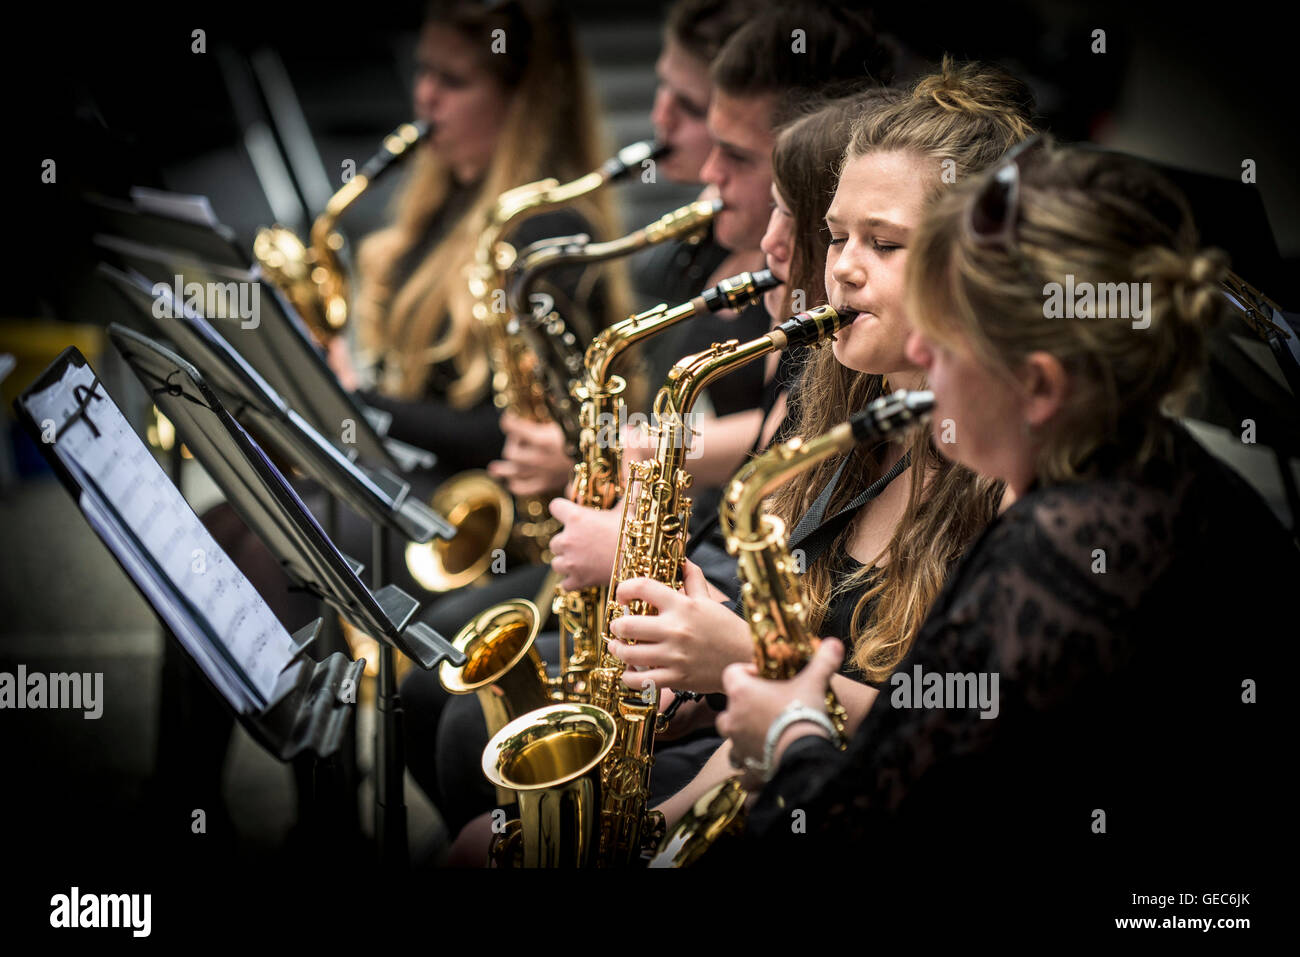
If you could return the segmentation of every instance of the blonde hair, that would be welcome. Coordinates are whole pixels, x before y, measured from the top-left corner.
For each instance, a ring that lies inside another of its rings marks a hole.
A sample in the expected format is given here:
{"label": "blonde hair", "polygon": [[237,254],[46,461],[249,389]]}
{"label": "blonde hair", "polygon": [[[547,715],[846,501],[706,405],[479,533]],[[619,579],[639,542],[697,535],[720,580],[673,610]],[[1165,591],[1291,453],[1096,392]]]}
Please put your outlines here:
{"label": "blonde hair", "polygon": [[[881,557],[888,556],[888,568],[882,572],[871,563],[840,584],[840,594],[869,583],[852,616],[852,661],[872,681],[884,680],[902,660],[959,555],[996,514],[1003,487],[951,462],[936,452],[926,431],[920,431],[910,446],[910,488],[906,510]],[[903,97],[863,113],[856,121],[841,165],[869,153],[901,151],[921,158],[934,172],[926,188],[927,199],[937,196],[954,175],[959,181],[995,161],[1012,145],[1032,132],[1032,96],[1026,86],[1001,68],[977,63],[957,63],[945,56],[940,71],[920,78]],[[800,435],[819,435],[884,392],[880,375],[859,373],[841,365],[828,348],[813,354],[800,376],[793,431]],[[789,522],[802,515],[833,476],[838,464],[832,459],[798,476],[775,493],[770,508]],[[884,473],[877,451],[860,447],[852,456],[826,513],[834,514]],[[821,626],[834,595],[829,562],[825,557],[811,564],[805,574],[812,626]],[[842,531],[825,555],[847,550],[853,525]],[[869,622],[863,620],[872,601],[877,604]]]}
{"label": "blonde hair", "polygon": [[[499,193],[551,175],[565,183],[598,167],[608,151],[600,131],[598,106],[569,21],[548,0],[522,0],[494,5],[452,0],[431,5],[429,21],[451,26],[473,41],[474,48],[487,51],[493,29],[506,29],[514,49],[527,48],[527,56],[482,56],[482,64],[501,80],[512,99],[488,167],[471,202],[400,288],[394,288],[393,269],[422,238],[454,186],[447,164],[428,150],[420,151],[394,201],[394,224],[367,237],[358,249],[358,338],[363,350],[386,364],[381,390],[403,397],[418,397],[425,389],[433,364],[450,359],[456,372],[445,398],[460,409],[476,404],[487,394],[491,376],[483,332],[473,313],[466,273],[482,226]],[[612,195],[606,189],[573,204],[587,220],[595,237],[615,237],[620,232]],[[592,324],[599,328],[624,313],[629,295],[622,265],[614,263],[606,274],[607,316],[596,317]],[[519,36],[529,41],[514,48]]]}
{"label": "blonde hair", "polygon": [[[919,329],[939,341],[966,341],[989,367],[1010,378],[1032,352],[1049,352],[1069,373],[1069,397],[1051,422],[1040,428],[1036,476],[1045,485],[1076,480],[1090,473],[1097,450],[1116,446],[1139,463],[1149,459],[1168,435],[1166,412],[1176,412],[1195,385],[1206,356],[1206,333],[1225,308],[1220,286],[1228,267],[1224,252],[1200,249],[1188,204],[1180,192],[1147,165],[1130,157],[1049,143],[1021,158],[1019,197],[1012,244],[977,244],[966,225],[970,205],[987,182],[983,176],[946,197],[924,224],[915,242],[907,284],[909,308]],[[1045,299],[1049,282],[1063,283],[1067,274],[1089,283],[1150,283],[1146,326],[1136,327],[1132,316],[1101,316],[1098,308],[1085,318],[1048,318]]]}

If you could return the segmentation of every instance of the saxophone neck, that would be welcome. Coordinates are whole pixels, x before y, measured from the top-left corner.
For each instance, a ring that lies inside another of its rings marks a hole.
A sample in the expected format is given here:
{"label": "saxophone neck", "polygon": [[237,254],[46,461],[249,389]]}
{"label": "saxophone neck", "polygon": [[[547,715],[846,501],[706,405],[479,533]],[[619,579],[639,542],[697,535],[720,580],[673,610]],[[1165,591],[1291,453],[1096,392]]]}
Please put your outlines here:
{"label": "saxophone neck", "polygon": [[585,363],[590,383],[598,388],[608,380],[613,362],[627,349],[681,321],[703,312],[715,312],[724,309],[742,309],[758,301],[764,293],[781,283],[767,269],[754,273],[746,272],[724,279],[692,299],[671,308],[662,303],[617,323],[598,334],[587,349]]}
{"label": "saxophone neck", "polygon": [[533,243],[520,252],[512,265],[508,293],[510,308],[515,314],[524,315],[530,311],[528,306],[533,288],[544,272],[566,265],[590,265],[626,256],[650,246],[677,239],[695,238],[701,235],[721,208],[721,201],[699,201],[682,206],[644,227],[615,240],[594,243],[586,233],[546,239]]}
{"label": "saxophone neck", "polygon": [[849,423],[842,423],[825,433],[807,441],[797,437],[772,448],[746,463],[731,480],[724,495],[724,507],[720,513],[720,526],[730,551],[735,551],[743,542],[756,542],[764,538],[762,504],[770,493],[798,473],[811,469],[824,460],[853,448],[857,440]]}
{"label": "saxophone neck", "polygon": [[898,437],[925,421],[934,405],[933,392],[899,390],[874,400],[848,420],[811,439],[797,437],[770,449],[743,465],[726,488],[720,522],[730,550],[742,547],[743,543],[757,541],[762,535],[761,506],[768,494],[795,474],[812,468],[829,457],[846,452],[858,444]]}
{"label": "saxophone neck", "polygon": [[402,124],[385,137],[380,148],[342,188],[335,192],[313,224],[310,232],[312,247],[319,251],[330,249],[333,229],[341,215],[375,182],[389,169],[414,149],[430,132],[429,124],[420,121]]}
{"label": "saxophone neck", "polygon": [[797,346],[815,344],[831,337],[843,322],[832,306],[824,305],[792,317],[767,334],[742,343],[735,339],[715,344],[708,350],[685,357],[671,369],[661,395],[656,397],[656,412],[661,402],[668,412],[688,413],[703,389],[722,375],[771,352]]}

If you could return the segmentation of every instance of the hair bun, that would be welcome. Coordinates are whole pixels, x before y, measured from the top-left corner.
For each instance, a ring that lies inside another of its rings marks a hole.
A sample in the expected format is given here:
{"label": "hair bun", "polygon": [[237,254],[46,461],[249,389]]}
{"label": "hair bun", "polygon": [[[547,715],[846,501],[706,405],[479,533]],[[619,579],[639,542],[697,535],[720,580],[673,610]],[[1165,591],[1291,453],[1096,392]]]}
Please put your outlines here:
{"label": "hair bun", "polygon": [[1172,301],[1174,315],[1178,320],[1207,329],[1217,317],[1222,306],[1221,283],[1228,271],[1228,258],[1221,249],[1208,249],[1182,255],[1165,245],[1150,246],[1139,254],[1135,263],[1135,279],[1153,284],[1155,297],[1166,297]]}
{"label": "hair bun", "polygon": [[987,117],[1012,130],[1018,140],[1034,133],[1031,120],[1034,109],[1034,98],[1031,90],[1019,79],[999,66],[975,61],[958,62],[950,55],[944,54],[939,70],[924,77],[914,85],[911,96],[914,101],[931,102],[947,113],[962,113],[974,117]]}

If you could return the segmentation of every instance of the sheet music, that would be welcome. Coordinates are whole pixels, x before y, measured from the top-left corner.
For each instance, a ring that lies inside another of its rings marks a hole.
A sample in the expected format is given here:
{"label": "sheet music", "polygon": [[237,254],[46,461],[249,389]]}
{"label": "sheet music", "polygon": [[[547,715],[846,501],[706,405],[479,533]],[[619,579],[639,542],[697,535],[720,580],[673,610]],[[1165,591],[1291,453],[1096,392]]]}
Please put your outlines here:
{"label": "sheet music", "polygon": [[[64,427],[95,380],[93,369],[69,364],[60,383],[30,397],[26,405],[38,424],[51,420],[59,426],[57,449],[82,484],[93,485],[139,541],[139,549],[113,530],[114,521],[83,494],[82,504],[89,521],[133,558],[149,587],[178,594],[211,633],[211,637],[198,633],[169,599],[155,605],[170,610],[168,623],[217,684],[228,691],[235,680],[246,681],[249,688],[231,700],[253,701],[261,708],[274,699],[280,674],[294,657],[292,639],[254,588],[213,539],[101,387],[87,406],[87,415]],[[236,666],[233,680],[230,666],[202,646],[219,641]],[[157,569],[148,567],[151,557]]]}

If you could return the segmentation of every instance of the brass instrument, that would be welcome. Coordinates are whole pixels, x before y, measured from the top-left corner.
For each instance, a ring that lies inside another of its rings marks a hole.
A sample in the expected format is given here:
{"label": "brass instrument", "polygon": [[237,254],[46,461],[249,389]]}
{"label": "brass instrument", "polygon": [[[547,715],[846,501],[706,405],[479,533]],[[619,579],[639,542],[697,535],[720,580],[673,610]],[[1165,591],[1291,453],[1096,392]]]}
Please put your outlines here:
{"label": "brass instrument", "polygon": [[[454,694],[477,693],[490,736],[520,715],[556,702],[586,702],[586,674],[596,663],[595,643],[604,606],[604,587],[569,593],[550,587],[555,594],[553,609],[560,619],[562,676],[557,680],[548,679],[543,662],[533,644],[542,622],[536,604],[522,600],[507,601],[486,609],[468,622],[453,639],[453,645],[467,656],[465,664],[458,667],[444,661],[438,674],[445,689]],[[778,283],[767,270],[730,277],[682,305],[669,309],[663,304],[605,329],[587,349],[587,381],[577,388],[582,404],[583,437],[581,460],[575,465],[574,502],[601,508],[611,507],[618,496],[621,451],[617,429],[622,417],[623,379],[609,374],[614,360],[630,347],[700,311],[743,307]],[[445,513],[454,523],[455,511]]]}
{"label": "brass instrument", "polygon": [[333,195],[311,227],[309,247],[291,230],[279,225],[259,230],[254,241],[254,254],[261,266],[263,275],[285,294],[319,345],[325,346],[345,328],[349,310],[349,294],[346,273],[338,254],[343,246],[343,238],[335,229],[338,219],[380,176],[401,159],[412,154],[415,146],[429,134],[429,125],[423,122],[404,123],[386,137],[381,148],[352,179]]}
{"label": "brass instrument", "polygon": [[[453,538],[406,546],[406,561],[412,577],[429,592],[445,592],[475,581],[490,567],[495,550],[505,548],[527,564],[549,563],[550,555],[546,545],[559,526],[549,515],[544,496],[513,497],[483,471],[459,472],[436,490],[431,505],[458,529]],[[549,421],[555,401],[548,399],[544,375],[549,364],[540,357],[554,348],[539,348],[522,334],[521,323],[490,308],[490,301],[504,298],[504,290],[490,293],[481,276],[470,281],[476,292],[475,315],[486,324],[493,369],[493,386],[496,405],[532,421]],[[596,246],[589,261],[595,262],[636,251],[646,245],[701,232],[711,221],[717,207],[708,203],[692,203],[621,240]],[[521,206],[522,200],[505,201],[519,191],[513,190],[499,198],[497,206]],[[562,342],[564,337],[553,328],[552,343]],[[575,252],[569,262],[587,261]],[[513,263],[516,257],[512,248],[505,259]],[[479,256],[485,255],[486,245],[480,241]],[[530,215],[545,207],[528,207]],[[564,324],[556,316],[551,323]]]}
{"label": "brass instrument", "polygon": [[602,769],[603,791],[601,861],[604,866],[628,866],[639,857],[647,840],[661,824],[646,812],[658,695],[644,697],[628,690],[622,681],[625,665],[607,651],[610,624],[623,614],[647,614],[652,610],[642,602],[634,602],[625,609],[614,600],[620,582],[644,576],[679,588],[692,502],[684,493],[692,479],[684,467],[693,432],[686,422],[701,391],[712,381],[771,352],[828,339],[843,322],[834,309],[824,305],[786,321],[770,333],[743,344],[733,339],[677,362],[653,402],[657,450],[653,459],[632,465],[614,571],[610,582],[601,646],[601,661],[590,677],[592,703],[612,714],[619,736]]}
{"label": "brass instrument", "polygon": [[[701,391],[714,380],[775,350],[821,341],[831,336],[843,322],[831,307],[823,306],[791,318],[770,333],[744,343],[732,339],[677,362],[654,400],[658,443],[655,458],[632,466],[632,480],[624,498],[624,515],[599,644],[600,663],[590,673],[591,706],[613,719],[613,739],[601,742],[605,757],[600,763],[600,803],[592,820],[600,829],[594,863],[606,867],[628,866],[640,856],[647,835],[657,838],[658,822],[646,810],[658,694],[638,694],[623,686],[623,663],[608,653],[609,624],[623,612],[612,600],[620,581],[643,576],[679,586],[691,505],[683,493],[692,479],[683,466],[691,448],[687,417]],[[545,754],[555,772],[552,782],[536,783],[534,790],[543,791],[570,779],[576,770],[564,762],[563,738],[548,733],[562,709],[583,706],[562,705],[528,713],[494,736],[484,752],[484,765],[496,781],[509,752],[505,746],[509,738],[525,735],[533,752]],[[519,865],[530,858],[529,844],[551,839],[533,830],[540,822],[534,818],[493,843],[492,858],[500,864]],[[638,614],[648,611],[635,602]]]}
{"label": "brass instrument", "polygon": [[495,839],[493,856],[499,863],[528,867],[585,867],[593,865],[598,850],[601,797],[601,765],[615,742],[614,721],[603,710],[584,704],[563,704],[523,716],[502,728],[485,749],[482,762],[484,773],[498,788],[516,794],[521,817],[507,823],[506,830]]}
{"label": "brass instrument", "polygon": [[705,229],[723,206],[720,200],[692,202],[619,239],[594,244],[586,234],[542,239],[521,250],[508,276],[507,303],[511,312],[509,331],[538,358],[535,364],[537,383],[551,420],[561,425],[573,452],[578,448],[578,410],[571,390],[582,381],[585,366],[583,351],[556,308],[533,309],[535,287],[546,271],[567,265],[589,265],[625,256],[652,245],[678,239],[693,243],[702,240]]}
{"label": "brass instrument", "polygon": [[[753,634],[758,675],[769,680],[788,680],[796,676],[815,652],[796,568],[787,546],[785,523],[777,516],[762,514],[762,504],[771,491],[802,472],[865,441],[891,437],[924,420],[933,406],[933,393],[900,391],[875,400],[850,420],[809,441],[797,437],[747,462],[730,481],[720,509],[720,524],[729,554],[737,556],[744,614]],[[740,830],[746,793],[734,776],[704,794],[662,844],[650,867],[686,867],[705,853],[720,836]],[[826,697],[828,717],[845,742],[847,714],[829,688]]]}
{"label": "brass instrument", "polygon": [[[779,284],[769,269],[730,277],[683,304],[670,308],[663,303],[601,331],[588,348],[583,361],[584,379],[572,387],[571,396],[579,405],[580,434],[570,500],[590,508],[609,509],[618,498],[622,451],[619,430],[624,417],[624,379],[610,374],[614,361],[633,346],[700,312],[743,308],[759,300],[765,292]],[[559,623],[562,692],[565,701],[582,702],[589,700],[587,674],[596,664],[606,602],[606,587],[600,586],[570,591],[556,588],[552,609]]]}

